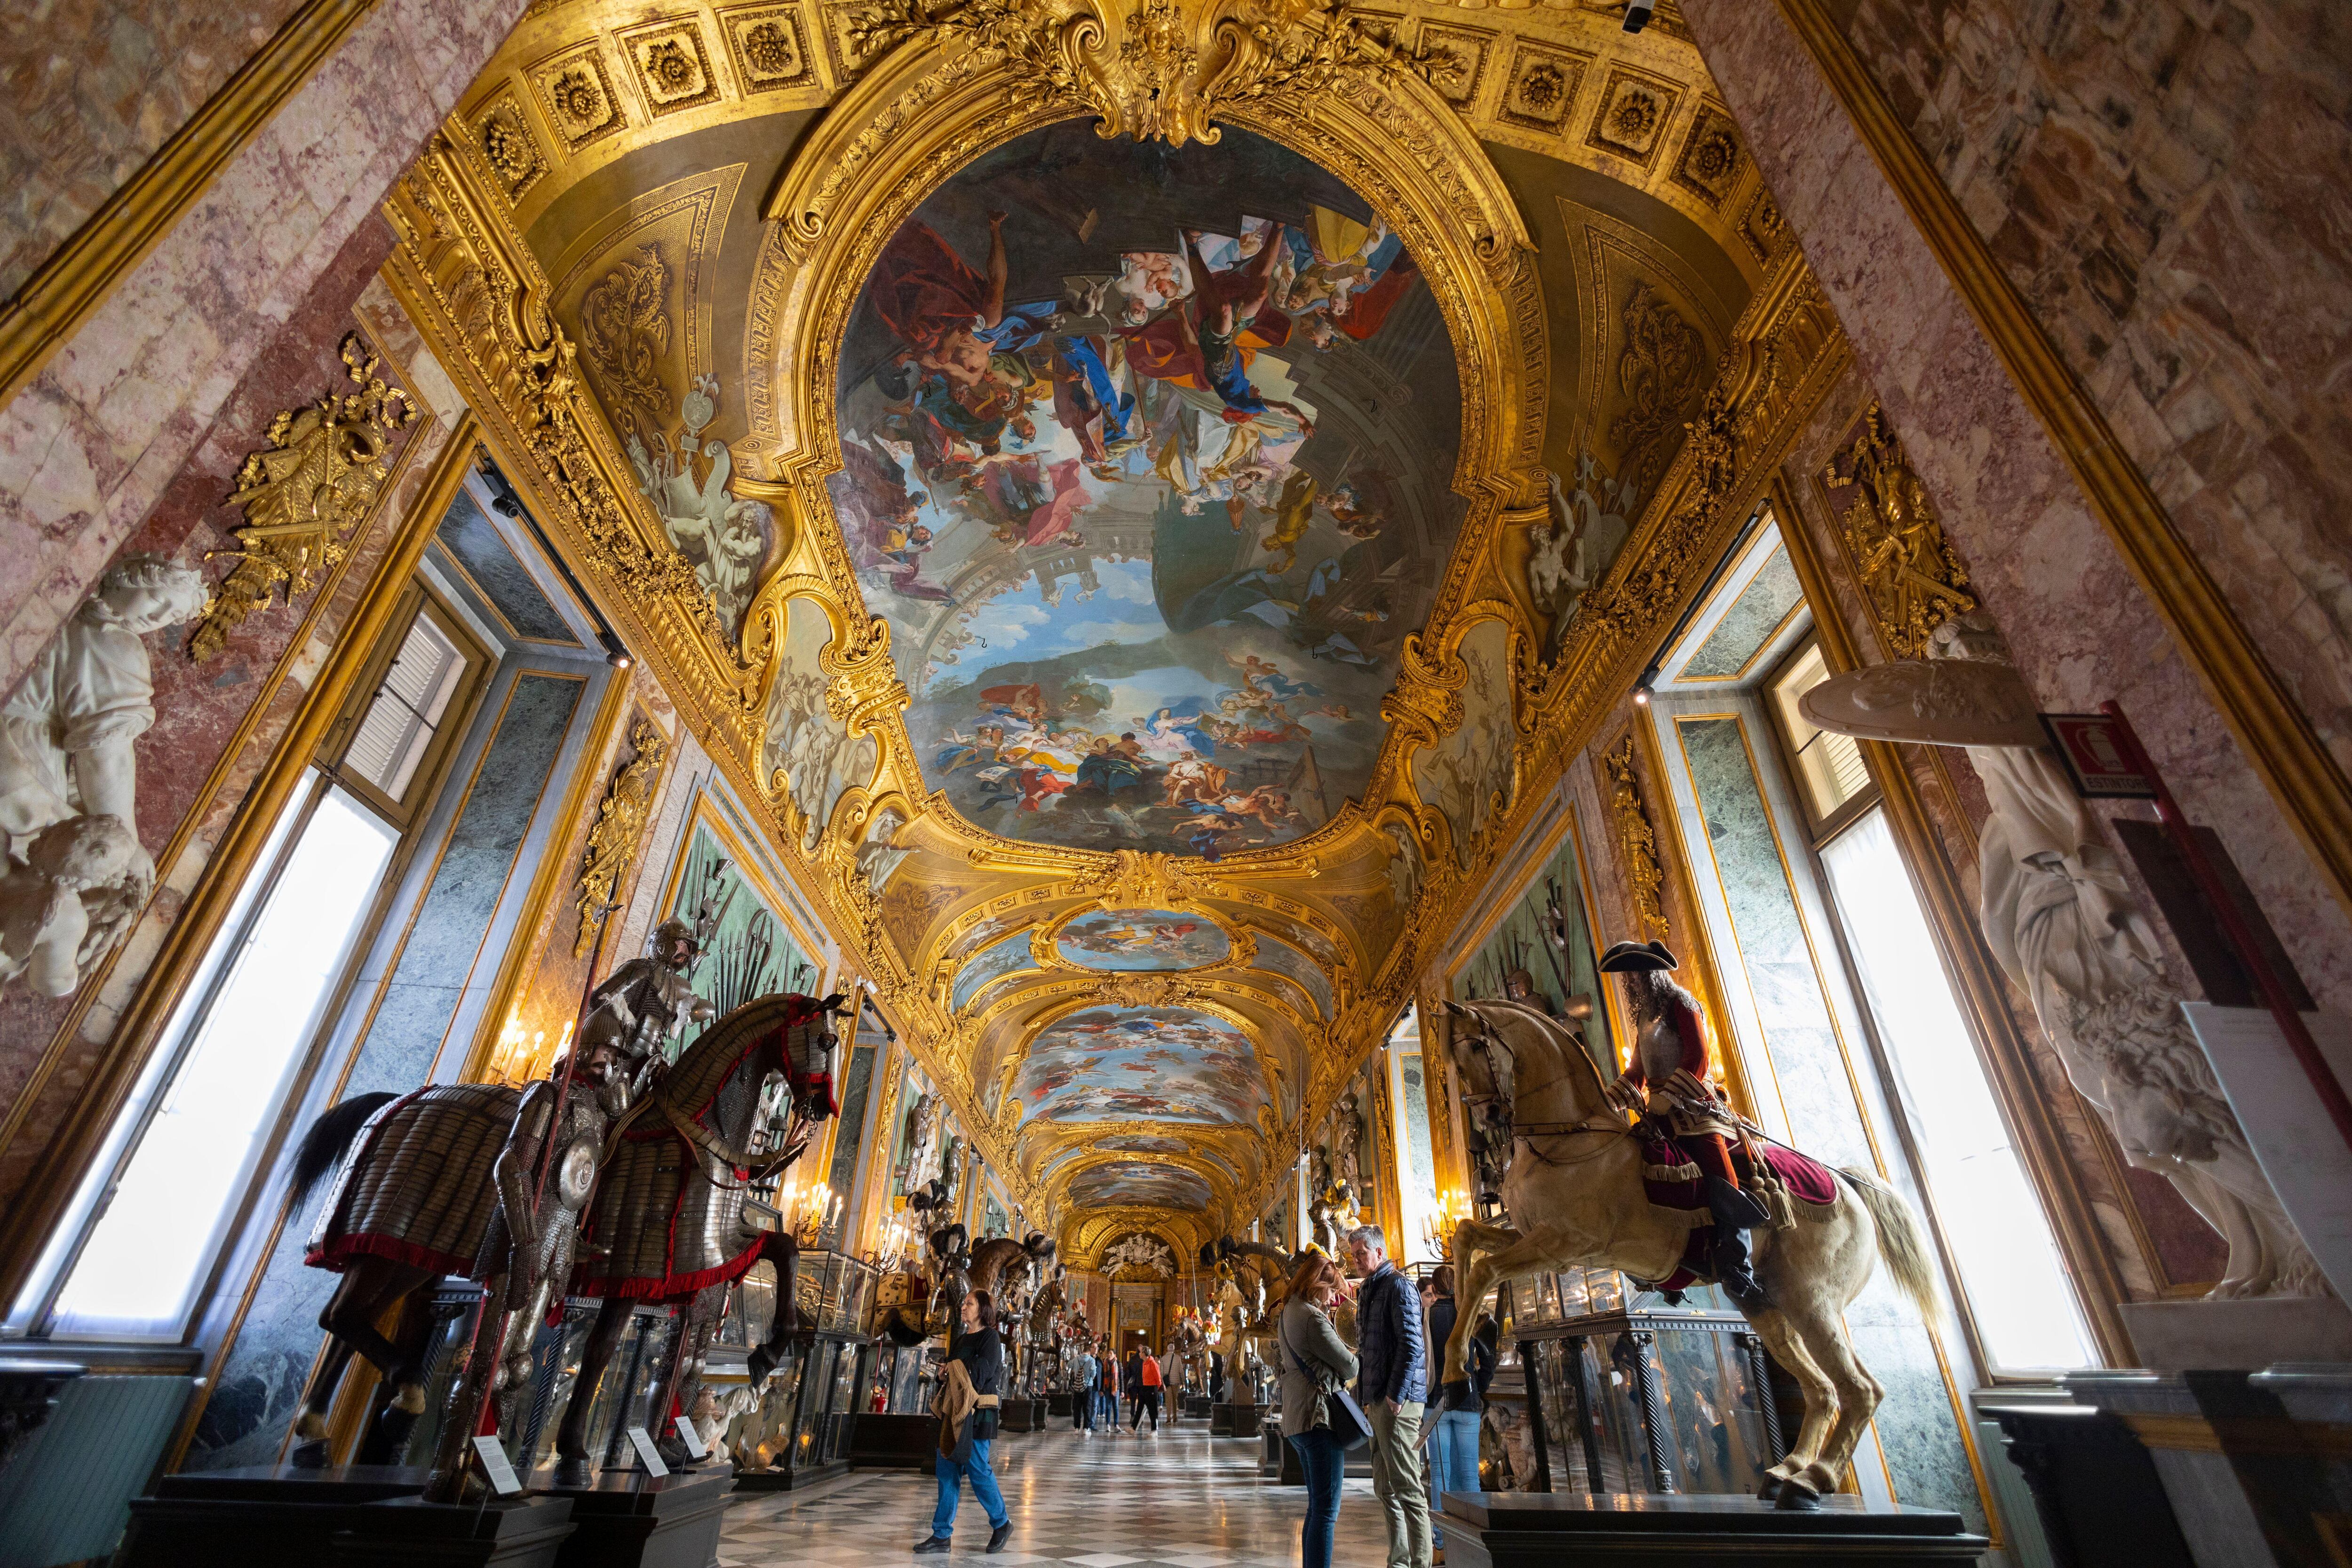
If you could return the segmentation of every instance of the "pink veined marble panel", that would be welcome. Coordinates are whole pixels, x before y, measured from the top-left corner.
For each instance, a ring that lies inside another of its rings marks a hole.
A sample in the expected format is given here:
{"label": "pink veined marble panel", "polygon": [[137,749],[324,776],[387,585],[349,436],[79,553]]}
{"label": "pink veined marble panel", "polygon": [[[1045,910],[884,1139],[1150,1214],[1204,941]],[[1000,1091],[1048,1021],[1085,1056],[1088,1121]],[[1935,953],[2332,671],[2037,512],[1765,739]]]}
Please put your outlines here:
{"label": "pink veined marble panel", "polygon": [[2192,817],[2218,826],[2322,1005],[2352,1006],[2352,922],[2322,887],[2305,853],[2123,563],[2053,448],[1777,7],[1738,0],[1684,0],[1691,30],[1924,481],[2045,710],[2068,711],[2120,700]]}
{"label": "pink veined marble panel", "polygon": [[299,0],[218,0],[204,5],[157,4],[155,0],[89,0],[78,5],[28,5],[20,0],[0,11],[0,299],[15,293],[36,268],[82,225],[264,45],[298,6]]}
{"label": "pink veined marble panel", "polygon": [[2054,7],[2017,0],[1858,0],[1845,31],[1853,47],[2102,412],[2339,762],[2352,766],[2352,542],[2341,521],[2352,510],[2352,417],[2344,391],[2352,375],[2352,202],[2340,174],[2352,163],[2352,21],[2329,0],[2249,0],[2230,6],[2167,0],[2115,7]]}
{"label": "pink veined marble panel", "polygon": [[382,0],[40,374],[0,411],[0,690],[10,687],[162,496],[255,363],[380,204],[384,193],[509,28],[522,0]]}

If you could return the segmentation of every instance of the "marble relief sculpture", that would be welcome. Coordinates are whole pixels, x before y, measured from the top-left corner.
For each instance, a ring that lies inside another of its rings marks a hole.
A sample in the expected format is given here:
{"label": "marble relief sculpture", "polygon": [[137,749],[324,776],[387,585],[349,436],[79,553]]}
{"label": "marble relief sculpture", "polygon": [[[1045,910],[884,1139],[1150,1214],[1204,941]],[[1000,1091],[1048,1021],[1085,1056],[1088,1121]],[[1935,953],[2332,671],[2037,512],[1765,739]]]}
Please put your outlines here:
{"label": "marble relief sculpture", "polygon": [[56,635],[0,710],[0,986],[20,977],[42,995],[65,996],[121,939],[152,889],[154,864],[137,837],[135,741],[156,721],[150,655],[142,637],[200,615],[208,597],[201,574],[156,556],[133,555],[111,567],[96,592]]}
{"label": "marble relief sculpture", "polygon": [[2163,1174],[2229,1244],[2225,1277],[2210,1294],[2219,1298],[2326,1295],[2318,1268],[2278,1202],[2183,1015],[2156,934],[2115,852],[2043,742],[2032,698],[1988,617],[1978,612],[1945,621],[1926,641],[1926,660],[1900,660],[1832,678],[1801,700],[1806,718],[1824,730],[1875,739],[1962,746],[1984,784],[1991,812],[1979,838],[1982,931],[1997,960],[2027,995],[2074,1085],[2101,1115],[2131,1164]]}

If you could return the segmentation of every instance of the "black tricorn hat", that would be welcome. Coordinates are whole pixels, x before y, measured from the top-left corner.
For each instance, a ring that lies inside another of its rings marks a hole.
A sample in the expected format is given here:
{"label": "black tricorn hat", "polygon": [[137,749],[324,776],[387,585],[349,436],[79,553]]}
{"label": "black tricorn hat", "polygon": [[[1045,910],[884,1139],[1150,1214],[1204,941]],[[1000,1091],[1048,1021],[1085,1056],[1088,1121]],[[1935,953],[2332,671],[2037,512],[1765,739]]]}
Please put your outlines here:
{"label": "black tricorn hat", "polygon": [[1645,944],[1622,940],[1608,949],[1601,958],[1598,967],[1603,973],[1644,972],[1676,969],[1679,961],[1661,941],[1653,941]]}

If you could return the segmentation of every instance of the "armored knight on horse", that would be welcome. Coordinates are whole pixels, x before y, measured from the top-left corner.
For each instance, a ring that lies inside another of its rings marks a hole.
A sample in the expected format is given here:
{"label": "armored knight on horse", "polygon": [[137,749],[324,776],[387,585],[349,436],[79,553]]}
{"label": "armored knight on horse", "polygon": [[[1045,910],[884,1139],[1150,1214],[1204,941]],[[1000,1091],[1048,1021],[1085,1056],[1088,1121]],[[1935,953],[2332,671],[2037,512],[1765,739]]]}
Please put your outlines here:
{"label": "armored knight on horse", "polygon": [[[525,1089],[500,1084],[436,1085],[405,1096],[365,1095],[329,1110],[306,1134],[295,1167],[297,1202],[340,1163],[331,1199],[322,1206],[306,1261],[345,1275],[320,1320],[331,1342],[305,1397],[296,1463],[325,1463],[325,1413],[353,1349],[383,1372],[403,1425],[425,1410],[423,1313],[390,1340],[373,1326],[387,1306],[426,1293],[446,1273],[491,1281],[486,1310],[516,1310],[519,1342],[499,1345],[501,1362],[526,1355],[538,1303],[563,1292],[603,1300],[573,1388],[593,1391],[636,1301],[682,1306],[687,1317],[651,1403],[688,1408],[724,1287],[765,1256],[788,1278],[793,1246],[749,1193],[800,1155],[815,1126],[835,1113],[830,1067],[837,998],[782,995],[753,1000],[716,1022],[667,1069],[653,1048],[662,1034],[639,1027],[658,1010],[625,1003],[632,1024],[607,1027],[617,1008],[598,1006],[553,1078]],[[585,1439],[593,1398],[572,1399],[556,1445],[566,1485],[593,1480]],[[772,1369],[794,1322],[787,1289],[771,1337],[750,1358],[755,1384]],[[673,1009],[683,1003],[649,973],[635,975]]]}

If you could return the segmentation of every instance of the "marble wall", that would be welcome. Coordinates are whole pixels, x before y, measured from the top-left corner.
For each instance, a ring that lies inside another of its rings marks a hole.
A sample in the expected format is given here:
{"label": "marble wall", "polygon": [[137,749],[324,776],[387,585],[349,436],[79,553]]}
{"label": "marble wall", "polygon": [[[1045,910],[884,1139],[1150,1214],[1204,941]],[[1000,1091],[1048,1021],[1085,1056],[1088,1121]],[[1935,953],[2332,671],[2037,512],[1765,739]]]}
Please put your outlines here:
{"label": "marble wall", "polygon": [[[41,373],[0,410],[0,689],[9,688],[205,442],[233,395],[361,231],[381,228],[375,211],[384,194],[512,25],[523,0],[381,0],[137,268],[123,279]],[[51,37],[47,24],[18,32]]]}
{"label": "marble wall", "polygon": [[[65,1127],[169,931],[300,707],[447,443],[457,413],[427,407],[393,443],[391,474],[374,512],[352,536],[346,562],[291,611],[282,606],[247,619],[215,658],[198,666],[185,653],[190,626],[149,638],[158,721],[134,743],[139,764],[139,836],[157,862],[157,889],[136,927],[95,979],[72,998],[47,1000],[16,985],[0,994],[0,1203],[13,1202],[46,1161],[49,1138]],[[226,545],[243,513],[226,501],[237,467],[264,439],[272,416],[347,384],[337,346],[356,325],[352,306],[390,248],[390,231],[373,218],[352,234],[289,318],[256,347],[247,370],[150,510],[100,563],[101,569],[122,552],[150,552],[191,563]],[[205,570],[216,582],[227,567],[215,562]],[[381,373],[401,384],[397,369]]]}
{"label": "marble wall", "polygon": [[86,4],[42,6],[38,26],[12,25],[0,34],[0,298],[8,297],[240,68],[298,7],[297,0],[235,0],[198,5],[155,5],[152,0],[96,0]]}
{"label": "marble wall", "polygon": [[[2352,921],[2313,874],[2307,856],[2126,568],[2062,461],[1778,7],[1731,0],[1685,0],[1683,13],[1767,180],[1853,343],[1864,375],[1883,401],[1986,604],[2001,621],[2022,670],[2045,710],[2073,712],[2118,700],[2193,818],[2218,826],[2311,987],[2326,1006],[2352,1006]],[[2246,603],[2242,614],[2250,627],[2285,613]],[[2314,190],[2299,221],[2309,222],[2334,199]],[[2312,380],[2314,399],[2327,396],[2326,379]],[[2229,571],[2214,546],[2208,565]],[[2305,668],[2279,656],[2282,670]]]}
{"label": "marble wall", "polygon": [[2272,663],[2341,764],[2352,769],[2352,542],[2342,524],[2352,509],[2352,331],[2345,326],[2352,268],[2343,230],[2352,213],[2341,175],[2352,163],[2352,19],[2332,0],[2147,0],[2126,6],[2053,5],[2043,0],[1857,0],[1843,25],[1850,43]]}

